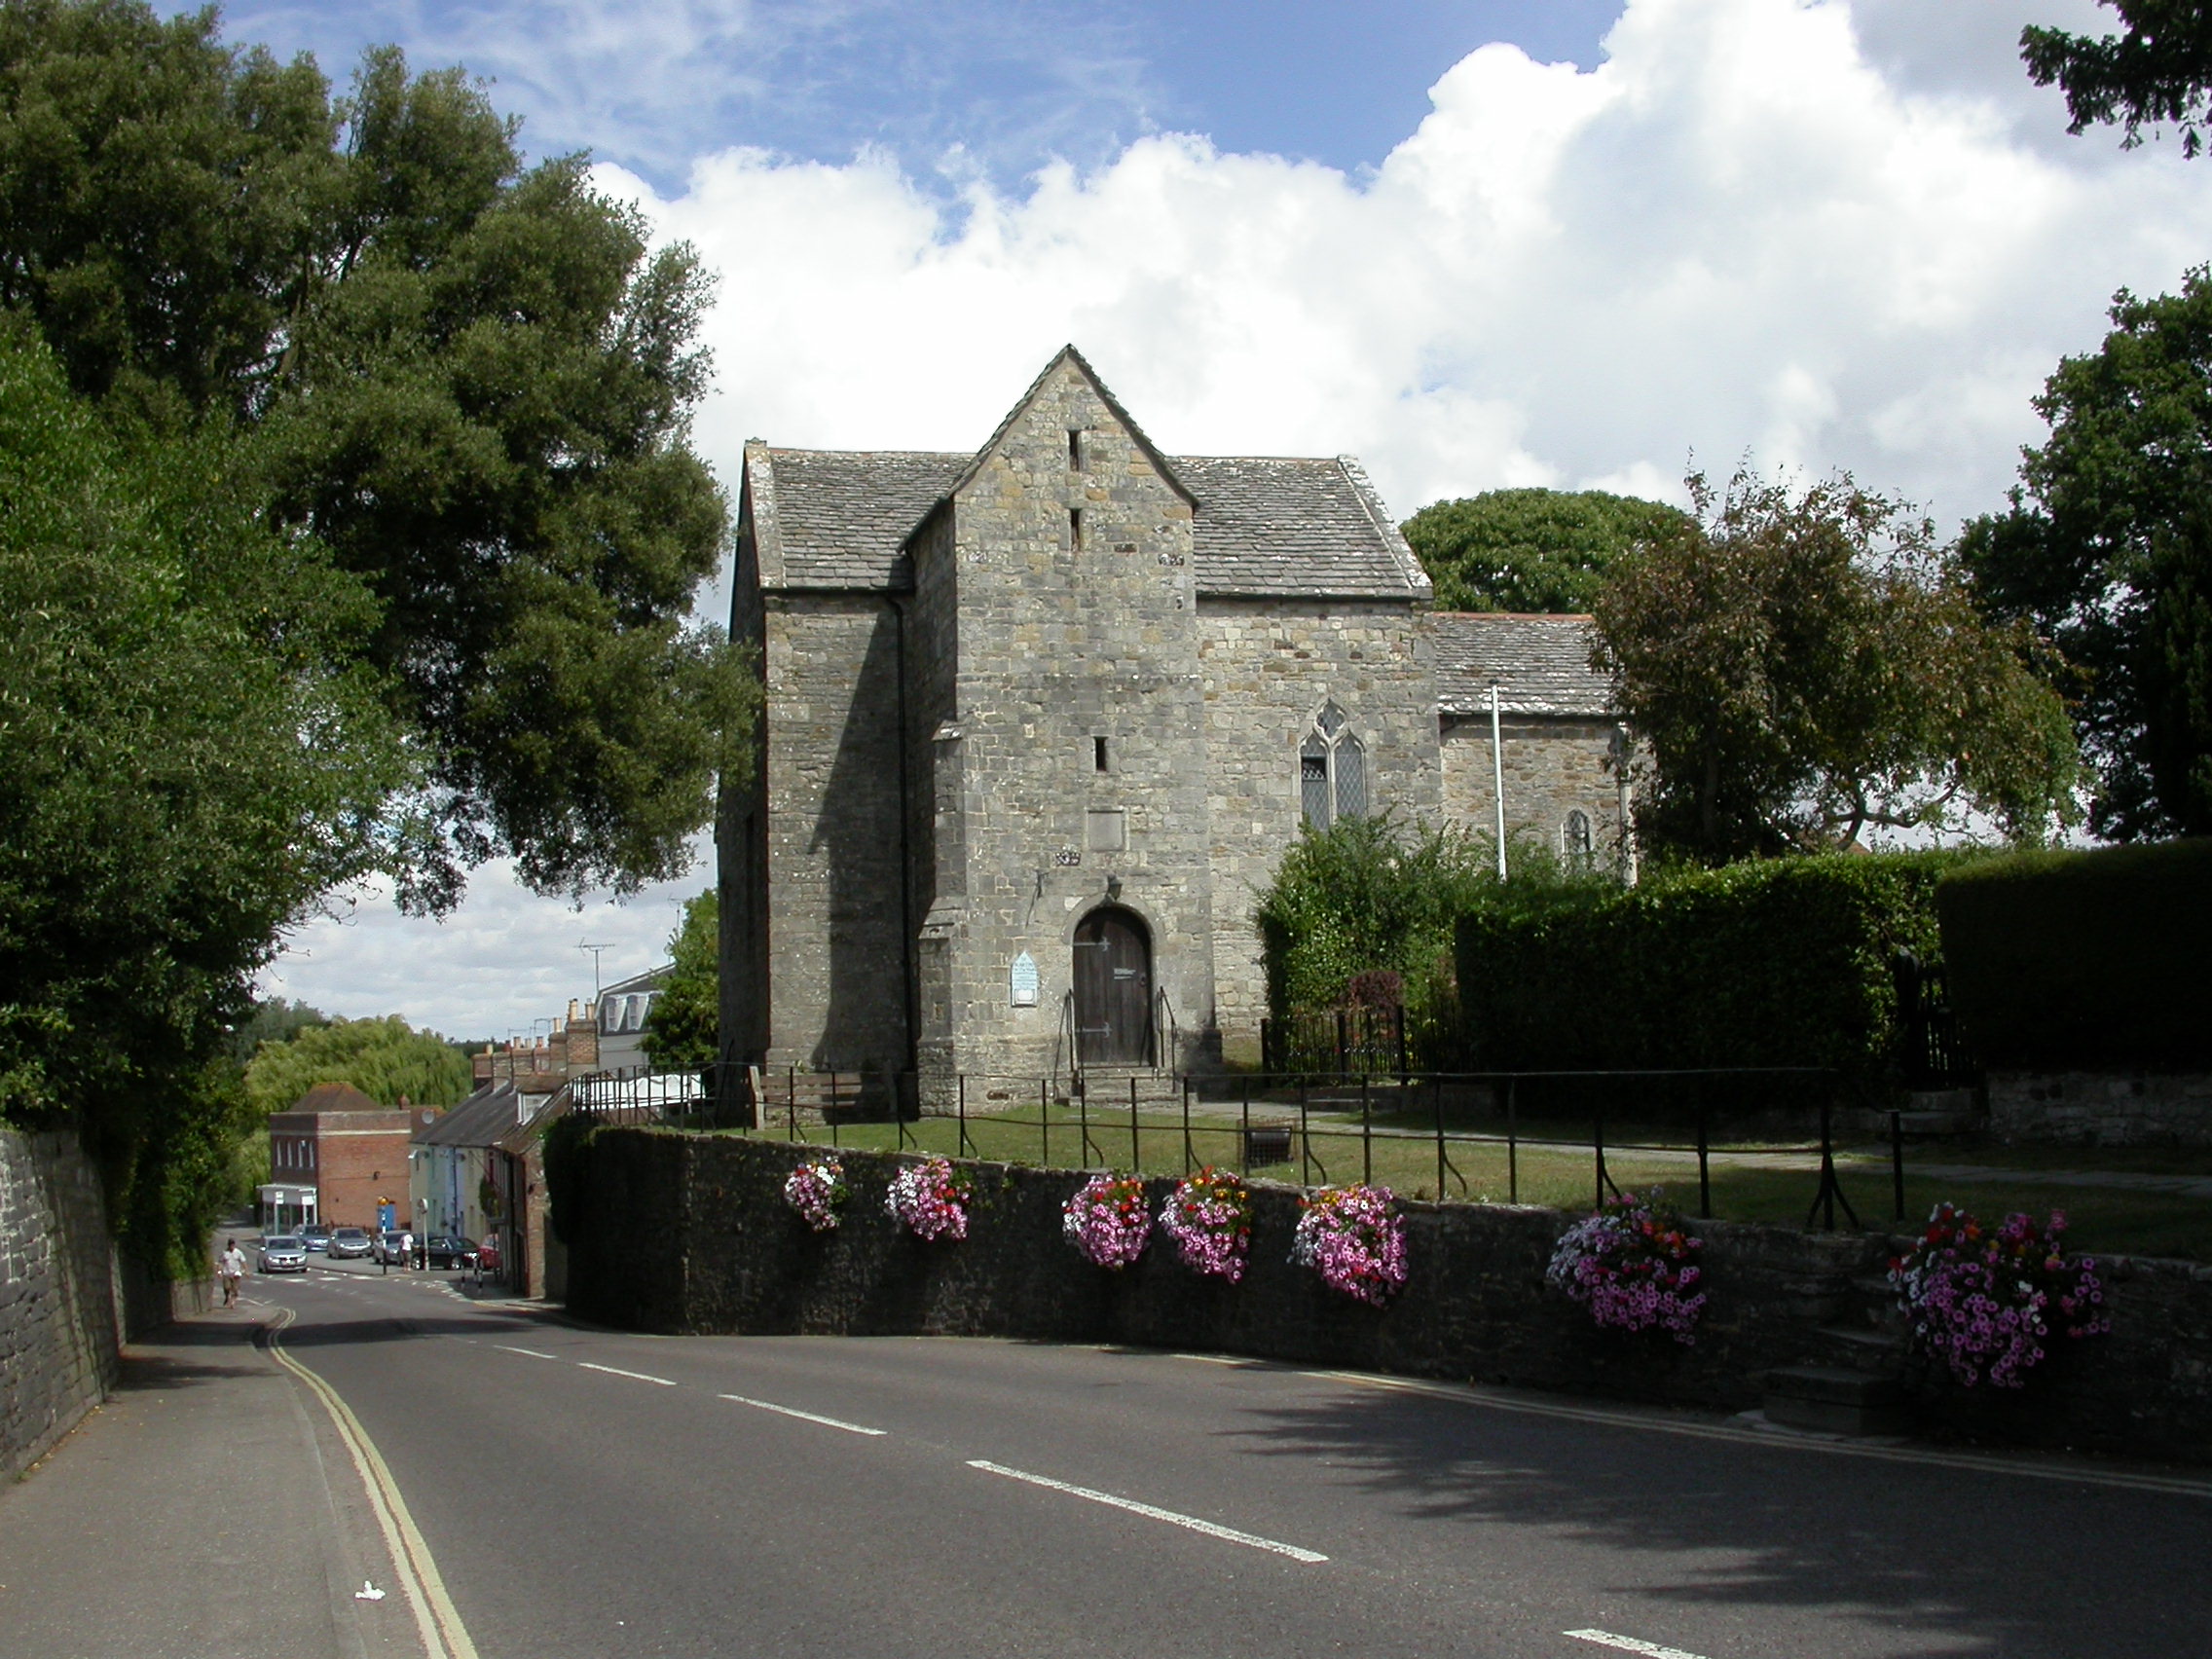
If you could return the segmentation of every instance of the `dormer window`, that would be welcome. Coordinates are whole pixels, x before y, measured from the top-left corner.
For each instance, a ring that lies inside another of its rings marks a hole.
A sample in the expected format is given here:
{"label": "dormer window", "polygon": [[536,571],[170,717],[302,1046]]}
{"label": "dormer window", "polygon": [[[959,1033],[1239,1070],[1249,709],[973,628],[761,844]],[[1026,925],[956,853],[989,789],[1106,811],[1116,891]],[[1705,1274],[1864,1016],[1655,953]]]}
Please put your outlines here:
{"label": "dormer window", "polygon": [[1305,823],[1317,830],[1326,830],[1338,819],[1367,815],[1368,795],[1363,746],[1352,730],[1345,713],[1332,701],[1326,704],[1300,748],[1300,800]]}

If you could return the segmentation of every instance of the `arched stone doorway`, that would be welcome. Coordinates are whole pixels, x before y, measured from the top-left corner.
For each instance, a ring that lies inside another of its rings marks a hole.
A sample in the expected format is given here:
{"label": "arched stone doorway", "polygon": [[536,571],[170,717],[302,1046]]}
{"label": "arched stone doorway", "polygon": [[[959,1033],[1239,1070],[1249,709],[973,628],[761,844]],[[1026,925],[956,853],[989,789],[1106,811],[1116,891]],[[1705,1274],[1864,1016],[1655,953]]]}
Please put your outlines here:
{"label": "arched stone doorway", "polygon": [[1084,1065],[1137,1065],[1151,1063],[1152,966],[1149,932],[1137,914],[1118,906],[1102,906],[1084,917],[1074,933],[1072,977],[1079,1057]]}

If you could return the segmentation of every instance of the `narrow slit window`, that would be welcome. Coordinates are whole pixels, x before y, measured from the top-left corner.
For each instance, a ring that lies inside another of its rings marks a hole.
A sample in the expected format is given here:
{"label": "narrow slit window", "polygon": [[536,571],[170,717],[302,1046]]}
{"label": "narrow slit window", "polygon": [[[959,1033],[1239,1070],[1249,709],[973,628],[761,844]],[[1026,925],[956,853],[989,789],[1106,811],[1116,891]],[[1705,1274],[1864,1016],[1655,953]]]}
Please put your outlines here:
{"label": "narrow slit window", "polygon": [[1093,741],[1093,756],[1094,770],[1103,773],[1109,770],[1108,739],[1104,736],[1094,736]]}
{"label": "narrow slit window", "polygon": [[1071,508],[1069,516],[1070,528],[1070,544],[1073,551],[1082,551],[1084,543],[1084,514],[1082,508]]}
{"label": "narrow slit window", "polygon": [[1084,469],[1083,436],[1081,429],[1069,429],[1068,434],[1068,461],[1071,470],[1080,471]]}

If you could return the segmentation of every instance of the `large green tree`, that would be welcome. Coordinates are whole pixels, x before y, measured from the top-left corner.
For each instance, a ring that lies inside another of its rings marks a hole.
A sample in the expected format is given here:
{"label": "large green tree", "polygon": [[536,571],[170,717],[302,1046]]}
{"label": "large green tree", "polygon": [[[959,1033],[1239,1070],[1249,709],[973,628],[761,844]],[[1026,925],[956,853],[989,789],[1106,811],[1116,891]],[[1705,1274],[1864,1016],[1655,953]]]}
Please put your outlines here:
{"label": "large green tree", "polygon": [[2075,707],[2083,744],[2101,778],[2090,820],[2096,832],[2117,839],[2212,832],[2212,267],[2189,272],[2179,294],[2142,300],[2122,290],[2110,313],[2115,326],[2096,353],[2063,359],[2034,405],[2050,428],[2046,443],[2023,451],[2022,481],[2008,511],[1970,525],[1962,546],[1990,614],[2025,623],[2053,642],[2078,671]]}
{"label": "large green tree", "polygon": [[1613,675],[1623,709],[1656,759],[1640,807],[1639,833],[1648,847],[1709,863],[1791,850],[1847,846],[1870,826],[1922,830],[1959,823],[1970,811],[1989,815],[2013,836],[2034,840],[2070,814],[2077,754],[2063,703],[2038,667],[2036,642],[2023,626],[1984,624],[1964,572],[1925,520],[1841,475],[1798,490],[1743,470],[1718,489],[1698,473],[1688,479],[1696,516],[1614,566],[1593,608],[1600,637],[1594,662]]}
{"label": "large green tree", "polygon": [[415,1105],[452,1106],[467,1095],[473,1083],[468,1059],[436,1032],[416,1032],[397,1014],[381,1018],[344,1019],[303,1028],[286,1041],[264,1043],[246,1068],[246,1090],[258,1115],[283,1110],[319,1083],[350,1084],[380,1103],[391,1105],[404,1096]]}
{"label": "large green tree", "polygon": [[669,940],[674,971],[651,1002],[640,1042],[650,1062],[660,1070],[703,1068],[719,1059],[719,898],[711,888],[686,903],[681,922]]}
{"label": "large green tree", "polygon": [[1641,542],[1674,531],[1684,516],[1674,506],[1597,491],[1567,493],[1535,487],[1490,491],[1474,497],[1431,503],[1403,524],[1403,533],[1434,584],[1436,607],[1449,610],[1539,613],[1580,613],[1588,610],[1608,567]]}
{"label": "large green tree", "polygon": [[2144,126],[2173,125],[2181,131],[2184,156],[2199,154],[2212,86],[2212,9],[2201,0],[2099,0],[2115,11],[2124,26],[2120,33],[2091,36],[2035,24],[2022,29],[2021,55],[2036,85],[2060,85],[2068,102],[2072,132],[2080,133],[2089,125],[2121,125],[2128,148],[2140,144]]}
{"label": "large green tree", "polygon": [[737,764],[750,682],[718,631],[685,621],[690,597],[725,546],[726,503],[688,441],[687,419],[707,375],[695,335],[710,282],[686,246],[650,251],[637,212],[593,191],[579,157],[524,165],[511,123],[458,70],[412,76],[396,49],[370,53],[342,99],[306,56],[287,63],[221,41],[213,8],[166,19],[138,0],[17,0],[0,9],[0,306],[33,318],[78,388],[117,422],[166,432],[220,419],[250,434],[229,485],[283,526],[313,535],[377,602],[329,660],[372,667],[424,756],[423,832],[393,860],[411,903],[450,903],[470,865],[506,851],[541,890],[628,889],[684,867],[686,836],[707,819],[717,768]]}
{"label": "large green tree", "polygon": [[152,1263],[185,1254],[220,1192],[244,1105],[230,1036],[249,1013],[251,976],[272,954],[277,934],[330,890],[389,863],[391,803],[418,774],[374,671],[345,664],[375,602],[311,540],[276,530],[233,482],[246,461],[224,423],[162,433],[118,433],[66,386],[59,364],[22,318],[0,315],[0,1117],[18,1124],[75,1121],[109,1170],[117,1215]]}

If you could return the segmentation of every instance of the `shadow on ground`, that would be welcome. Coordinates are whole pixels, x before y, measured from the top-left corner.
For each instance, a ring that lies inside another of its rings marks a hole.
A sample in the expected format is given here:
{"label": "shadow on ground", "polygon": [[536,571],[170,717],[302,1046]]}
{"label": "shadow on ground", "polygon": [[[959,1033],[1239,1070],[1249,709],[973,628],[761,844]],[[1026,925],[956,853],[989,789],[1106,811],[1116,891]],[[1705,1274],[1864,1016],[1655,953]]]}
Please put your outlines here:
{"label": "shadow on ground", "polygon": [[1255,1412],[1267,1426],[1244,1431],[1259,1452],[1329,1462],[1365,1488],[1426,1521],[1530,1527],[1649,1562],[1624,1588],[1696,1604],[1796,1608],[1892,1633],[1898,1657],[1981,1655],[2163,1659],[2197,1648],[2212,1606],[2212,1499],[1571,1422],[1403,1396],[1382,1396]]}

